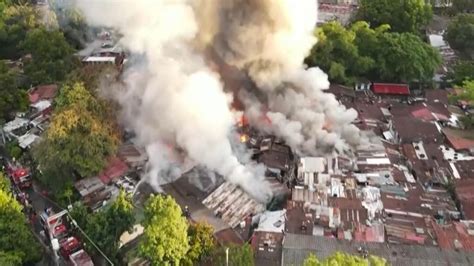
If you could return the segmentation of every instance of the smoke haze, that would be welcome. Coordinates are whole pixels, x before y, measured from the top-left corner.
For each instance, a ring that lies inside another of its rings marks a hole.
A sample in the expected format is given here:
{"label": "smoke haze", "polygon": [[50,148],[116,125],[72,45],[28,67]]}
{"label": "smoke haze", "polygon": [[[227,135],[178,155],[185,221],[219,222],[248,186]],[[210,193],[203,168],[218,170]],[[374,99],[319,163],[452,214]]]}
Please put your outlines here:
{"label": "smoke haze", "polygon": [[[266,201],[272,195],[263,177],[263,168],[247,160],[242,160],[232,144],[233,130],[239,111],[244,111],[252,125],[282,138],[300,154],[311,155],[333,151],[344,152],[359,142],[359,131],[351,122],[357,117],[357,113],[340,105],[333,95],[323,92],[329,85],[327,75],[317,68],[307,69],[302,62],[316,41],[313,34],[316,18],[317,6],[314,0],[293,1],[289,0],[194,0],[135,0],[131,1],[97,0],[77,0],[77,4],[91,25],[115,28],[123,35],[120,44],[133,54],[123,77],[125,85],[116,98],[122,105],[125,123],[136,132],[138,141],[147,148],[153,170],[149,173],[153,180],[164,170],[168,171],[177,148],[182,149],[187,159],[215,171],[241,187],[260,201]],[[211,66],[216,64],[222,69],[223,64],[243,72],[243,80],[238,80],[229,91],[225,74]],[[242,110],[234,110],[231,106],[236,100],[243,104]],[[261,117],[269,117],[271,124],[261,123]],[[215,57],[209,56],[209,50]]]}

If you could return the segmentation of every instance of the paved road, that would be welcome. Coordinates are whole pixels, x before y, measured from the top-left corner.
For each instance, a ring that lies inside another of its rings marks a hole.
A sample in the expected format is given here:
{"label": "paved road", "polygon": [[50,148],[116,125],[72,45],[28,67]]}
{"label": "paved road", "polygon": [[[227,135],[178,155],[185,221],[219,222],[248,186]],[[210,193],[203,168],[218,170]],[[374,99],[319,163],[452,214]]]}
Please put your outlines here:
{"label": "paved road", "polygon": [[[55,261],[54,256],[48,246],[41,237],[40,233],[43,229],[39,221],[39,215],[44,209],[48,207],[52,207],[57,210],[57,207],[54,202],[52,202],[43,196],[34,189],[38,187],[34,184],[32,189],[25,191],[28,195],[30,203],[38,215],[35,219],[30,220],[34,234],[38,240],[43,246],[46,252],[43,253],[43,258],[37,265],[41,266],[58,265]],[[0,144],[0,157],[4,158],[9,159],[9,157],[4,146]]]}

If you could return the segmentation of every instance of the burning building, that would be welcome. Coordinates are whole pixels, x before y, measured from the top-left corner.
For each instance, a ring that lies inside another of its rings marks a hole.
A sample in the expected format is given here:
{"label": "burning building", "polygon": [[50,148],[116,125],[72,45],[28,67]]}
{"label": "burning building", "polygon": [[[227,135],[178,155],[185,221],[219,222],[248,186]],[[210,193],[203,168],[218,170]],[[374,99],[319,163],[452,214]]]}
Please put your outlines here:
{"label": "burning building", "polygon": [[[127,2],[78,0],[77,5],[91,25],[114,28],[123,36],[118,44],[130,53],[130,60],[123,74],[123,83],[117,86],[124,92],[115,94],[123,109],[123,119],[136,133],[138,145],[147,147],[148,157],[166,158],[168,152],[154,147],[160,146],[164,143],[175,143],[175,147],[182,150],[187,159],[218,173],[234,184],[245,190],[260,202],[269,201],[272,193],[261,167],[251,160],[243,159],[247,153],[234,148],[232,136],[236,130],[234,117],[243,113],[247,119],[241,125],[247,124],[260,132],[273,135],[282,140],[298,155],[315,155],[334,152],[345,153],[359,142],[360,135],[358,130],[352,123],[357,116],[357,112],[340,104],[332,94],[324,92],[329,86],[327,75],[317,68],[307,68],[302,62],[316,41],[313,33],[317,20],[317,3],[312,0],[299,1],[296,6],[291,0],[239,1],[200,0],[191,2],[147,1],[136,1],[132,7]],[[172,167],[166,160],[150,160],[150,179],[166,179],[162,174]],[[247,132],[238,137],[240,143],[257,143]],[[260,153],[259,163],[275,155],[273,150]],[[290,158],[279,171],[294,172]],[[267,166],[267,170],[273,170],[279,167]],[[272,148],[281,145],[273,143]],[[113,4],[114,10],[108,7]]]}

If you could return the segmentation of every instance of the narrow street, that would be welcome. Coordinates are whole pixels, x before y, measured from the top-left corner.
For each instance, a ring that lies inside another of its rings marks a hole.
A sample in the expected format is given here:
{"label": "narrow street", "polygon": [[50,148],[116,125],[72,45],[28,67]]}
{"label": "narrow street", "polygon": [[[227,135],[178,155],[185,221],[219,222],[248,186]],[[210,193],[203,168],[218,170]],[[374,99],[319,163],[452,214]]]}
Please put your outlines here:
{"label": "narrow street", "polygon": [[[39,216],[41,212],[48,208],[52,207],[54,211],[58,211],[60,208],[52,201],[42,195],[35,182],[33,182],[33,187],[29,189],[22,191],[27,194],[28,199],[33,208],[36,213],[36,217],[30,220],[31,229],[35,236],[43,247],[45,251],[42,259],[37,265],[43,266],[50,265],[58,265],[56,262],[52,251],[48,245],[45,241],[44,237],[41,236],[41,232],[43,229],[41,225]],[[10,159],[4,146],[0,144],[0,157],[4,160],[8,160]],[[2,160],[2,164],[4,163]]]}

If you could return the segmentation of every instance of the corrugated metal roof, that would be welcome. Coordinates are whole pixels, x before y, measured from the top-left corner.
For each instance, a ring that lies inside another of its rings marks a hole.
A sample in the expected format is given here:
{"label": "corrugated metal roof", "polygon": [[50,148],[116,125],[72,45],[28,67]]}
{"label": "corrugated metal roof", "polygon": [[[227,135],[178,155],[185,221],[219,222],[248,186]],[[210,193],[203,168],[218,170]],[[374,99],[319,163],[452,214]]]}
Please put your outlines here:
{"label": "corrugated metal roof", "polygon": [[215,190],[207,197],[202,202],[206,207],[210,209],[224,221],[233,228],[240,224],[244,219],[250,215],[254,215],[264,211],[266,207],[262,204],[257,202],[241,189],[237,186],[229,182],[225,182]]}
{"label": "corrugated metal roof", "polygon": [[374,83],[372,87],[373,92],[377,94],[382,94],[403,95],[408,95],[411,93],[407,84],[399,84],[379,83]]}
{"label": "corrugated metal roof", "polygon": [[290,234],[286,234],[283,243],[282,265],[302,265],[304,260],[310,253],[314,253],[318,258],[323,259],[338,251],[359,255],[357,249],[360,247],[367,249],[370,255],[376,255],[387,259],[391,265],[411,265],[415,266],[422,265],[446,265],[455,263],[459,265],[472,265],[474,255],[463,252],[453,252],[442,250],[436,247],[432,247],[409,245],[393,245],[385,243],[360,243],[317,236]]}

